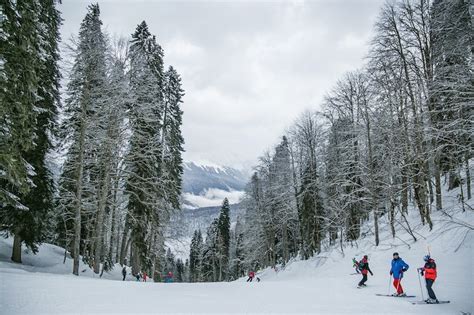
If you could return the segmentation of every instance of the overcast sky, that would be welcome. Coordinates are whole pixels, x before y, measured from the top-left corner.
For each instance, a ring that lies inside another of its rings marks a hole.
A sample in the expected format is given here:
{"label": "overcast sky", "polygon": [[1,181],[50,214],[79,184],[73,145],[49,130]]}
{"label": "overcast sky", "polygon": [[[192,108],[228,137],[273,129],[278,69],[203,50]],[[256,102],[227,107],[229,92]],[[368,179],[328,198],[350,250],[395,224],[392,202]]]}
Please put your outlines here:
{"label": "overcast sky", "polygon": [[102,1],[64,0],[59,7],[64,21],[62,28],[63,42],[77,33],[88,3],[99,2],[104,29],[110,34],[129,36],[140,21],[145,20],[165,52],[165,66],[173,65],[182,76],[183,87],[186,93],[183,106],[184,114],[183,132],[185,140],[185,160],[235,166],[253,164],[264,151],[276,144],[286,128],[306,109],[318,109],[324,95],[344,72],[356,69],[362,66],[375,19],[383,0],[269,1],[166,1],[138,0],[110,0]]}

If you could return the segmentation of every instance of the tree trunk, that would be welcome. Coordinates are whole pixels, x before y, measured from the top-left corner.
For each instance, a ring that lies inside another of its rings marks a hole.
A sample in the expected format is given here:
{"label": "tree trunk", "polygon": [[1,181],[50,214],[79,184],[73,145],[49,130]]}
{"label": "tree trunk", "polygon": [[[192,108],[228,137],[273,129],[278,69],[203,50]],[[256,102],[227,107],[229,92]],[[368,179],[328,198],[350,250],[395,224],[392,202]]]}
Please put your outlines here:
{"label": "tree trunk", "polygon": [[[109,193],[110,171],[110,155],[107,151],[105,162],[104,176],[100,190],[99,202],[98,207],[98,212],[96,226],[96,236],[95,242],[96,242],[94,254],[94,271],[97,275],[100,270],[101,257],[103,256],[103,229],[105,213],[105,210],[107,202],[107,198]],[[110,151],[110,148],[105,149]]]}
{"label": "tree trunk", "polygon": [[441,177],[439,165],[439,161],[436,160],[434,165],[435,169],[434,171],[435,181],[436,207],[437,210],[441,210],[442,208],[442,203],[441,184]]}
{"label": "tree trunk", "polygon": [[129,219],[129,215],[127,213],[124,226],[124,231],[123,231],[121,244],[120,257],[119,261],[122,266],[123,266],[127,252],[128,244],[129,246],[128,239],[128,232],[129,228],[128,223]]}
{"label": "tree trunk", "polygon": [[74,261],[73,264],[73,274],[77,276],[79,275],[80,244],[81,240],[81,226],[82,204],[82,189],[83,167],[84,154],[85,138],[85,119],[84,117],[85,113],[85,109],[83,109],[82,119],[82,124],[80,134],[79,152],[78,163],[77,179],[76,198],[75,221],[74,233],[73,256]]}
{"label": "tree trunk", "polygon": [[394,224],[395,222],[395,204],[392,199],[391,201],[390,199],[390,211],[389,213],[390,225],[392,237],[395,238],[395,228]]}
{"label": "tree trunk", "polygon": [[467,198],[469,201],[472,197],[471,190],[471,179],[469,165],[469,160],[467,156],[466,156],[465,160],[466,174],[466,180],[467,194]]}
{"label": "tree trunk", "polygon": [[11,260],[16,263],[22,263],[21,254],[21,250],[22,240],[18,233],[15,233],[14,235],[14,239],[12,253]]}

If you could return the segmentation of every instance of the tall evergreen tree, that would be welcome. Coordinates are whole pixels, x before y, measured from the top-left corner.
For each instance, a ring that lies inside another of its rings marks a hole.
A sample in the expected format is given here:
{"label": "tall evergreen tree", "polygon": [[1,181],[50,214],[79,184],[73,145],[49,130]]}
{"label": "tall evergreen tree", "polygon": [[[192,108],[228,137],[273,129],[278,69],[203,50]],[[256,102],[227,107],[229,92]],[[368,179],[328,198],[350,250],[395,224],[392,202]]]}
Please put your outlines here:
{"label": "tall evergreen tree", "polygon": [[[464,0],[442,1],[437,0],[433,2],[430,21],[432,44],[433,81],[429,87],[433,105],[432,112],[435,137],[440,155],[440,164],[442,171],[449,172],[450,178],[449,189],[459,186],[460,180],[459,168],[465,161],[467,173],[470,171],[467,162],[473,155],[472,148],[474,140],[472,135],[474,111],[472,104],[474,100],[472,94],[474,82],[472,71],[472,63],[474,40],[472,20],[469,1]],[[470,194],[470,183],[467,187]]]}
{"label": "tall evergreen tree", "polygon": [[161,133],[162,159],[162,171],[160,175],[165,185],[164,189],[166,190],[165,196],[167,201],[173,209],[178,209],[180,205],[179,199],[181,191],[182,175],[183,171],[182,162],[182,156],[184,140],[181,133],[182,117],[183,112],[180,108],[184,94],[181,84],[181,77],[171,65],[165,74],[164,92],[163,120]]}
{"label": "tall evergreen tree", "polygon": [[2,124],[0,164],[2,188],[0,190],[0,202],[5,213],[0,212],[2,219],[2,229],[6,229],[15,236],[12,257],[14,262],[21,262],[21,246],[23,242],[36,253],[38,243],[43,241],[51,230],[49,225],[53,199],[53,182],[45,157],[52,148],[51,137],[54,132],[59,101],[59,82],[58,51],[60,15],[56,8],[56,0],[40,1],[5,2],[2,6],[2,27],[5,36],[1,38],[2,54],[2,73],[0,83],[2,88],[1,109]]}
{"label": "tall evergreen tree", "polygon": [[218,248],[219,270],[219,276],[218,281],[225,281],[228,277],[229,262],[230,248],[230,206],[229,201],[226,197],[223,202],[218,220]]}
{"label": "tall evergreen tree", "polygon": [[201,268],[202,260],[203,242],[202,235],[200,230],[196,230],[191,241],[190,249],[189,266],[189,282],[201,282]]}
{"label": "tall evergreen tree", "polygon": [[79,275],[79,256],[81,252],[81,241],[84,236],[81,232],[85,226],[82,219],[85,214],[83,209],[95,207],[95,202],[93,193],[96,188],[95,157],[95,145],[100,137],[97,133],[99,129],[98,122],[98,116],[104,101],[104,94],[106,90],[106,40],[101,28],[100,11],[99,6],[95,4],[88,7],[88,11],[81,24],[73,68],[67,88],[67,95],[65,110],[66,118],[62,128],[62,141],[68,148],[65,161],[60,179],[60,205],[64,212],[72,214],[74,225],[74,233],[72,249],[74,259],[73,274]]}
{"label": "tall evergreen tree", "polygon": [[149,31],[146,22],[142,22],[136,29],[133,35],[129,51],[130,59],[130,89],[131,93],[130,110],[130,122],[132,133],[130,141],[130,149],[127,159],[128,171],[127,186],[126,190],[129,196],[127,223],[131,231],[132,249],[134,256],[133,272],[139,272],[139,264],[146,266],[152,266],[149,249],[147,245],[147,235],[151,223],[157,227],[161,227],[164,222],[160,208],[168,209],[165,198],[165,191],[161,188],[162,180],[160,176],[163,170],[162,124],[163,112],[163,87],[164,83],[163,64],[163,51]]}

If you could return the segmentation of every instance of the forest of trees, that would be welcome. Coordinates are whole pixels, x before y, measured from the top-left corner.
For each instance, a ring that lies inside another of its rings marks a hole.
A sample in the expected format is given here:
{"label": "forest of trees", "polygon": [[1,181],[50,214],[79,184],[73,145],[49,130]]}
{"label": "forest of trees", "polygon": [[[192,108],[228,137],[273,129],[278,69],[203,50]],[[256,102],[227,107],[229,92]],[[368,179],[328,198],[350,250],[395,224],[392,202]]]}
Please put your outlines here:
{"label": "forest of trees", "polygon": [[231,232],[231,258],[226,266],[207,266],[218,255],[202,258],[217,246],[216,222],[211,225],[204,240],[199,230],[195,233],[191,247],[190,266],[190,281],[214,281],[223,279],[216,277],[217,270],[226,268],[232,272],[227,280],[244,275],[244,272],[284,263],[297,256],[307,259],[328,246],[349,244],[361,237],[361,225],[373,224],[369,230],[375,246],[379,245],[379,218],[386,216],[393,238],[398,227],[406,230],[416,242],[417,236],[406,217],[410,206],[417,210],[421,223],[432,228],[431,212],[443,210],[441,187],[445,181],[450,189],[460,188],[459,203],[463,210],[467,209],[466,200],[472,198],[469,160],[473,157],[474,131],[474,76],[473,67],[474,35],[470,3],[466,0],[443,1],[413,0],[400,0],[384,3],[375,26],[375,33],[371,41],[366,64],[362,69],[345,74],[326,95],[320,111],[307,111],[290,127],[274,150],[263,155],[247,187],[244,205],[246,216],[238,220],[236,226]]}
{"label": "forest of trees", "polygon": [[[5,236],[14,235],[12,260],[21,263],[21,245],[24,244],[35,252],[41,242],[47,241],[65,248],[65,259],[68,252],[74,259],[73,273],[78,276],[80,258],[98,273],[111,269],[115,263],[131,265],[134,274],[144,270],[158,282],[167,263],[164,241],[168,221],[174,210],[178,209],[181,190],[183,139],[181,132],[183,91],[180,76],[173,67],[164,68],[164,52],[145,22],[138,25],[131,38],[113,40],[103,31],[99,5],[89,5],[77,36],[69,47],[70,53],[66,61],[71,64],[70,69],[60,72],[58,43],[61,20],[56,1],[29,0],[16,2],[2,1],[3,14],[1,44],[2,49],[1,98],[0,209],[0,230]],[[51,156],[55,152],[63,162],[56,181],[51,171]],[[65,80],[65,99],[60,103],[59,92],[61,75]]]}
{"label": "forest of trees", "polygon": [[[174,272],[176,281],[226,281],[240,277],[249,271],[285,263],[297,256],[307,259],[329,246],[339,246],[362,237],[362,225],[372,224],[368,232],[379,246],[379,218],[387,218],[393,238],[398,227],[406,231],[417,241],[417,236],[407,220],[408,209],[416,209],[422,224],[433,228],[431,213],[445,209],[441,189],[444,181],[450,189],[459,188],[459,204],[464,211],[472,211],[464,202],[472,198],[469,162],[473,156],[474,138],[474,70],[472,66],[474,47],[473,16],[470,0],[406,0],[386,1],[377,19],[364,68],[345,74],[326,95],[320,111],[307,111],[290,127],[275,148],[262,156],[248,185],[243,203],[246,212],[231,229],[229,201],[225,198],[219,215],[204,233],[196,231],[192,237],[189,260],[177,259],[165,245],[166,230],[171,216],[180,206],[183,140],[181,132],[183,91],[179,73],[171,66],[165,67],[163,50],[144,21],[138,25],[130,38],[112,39],[103,30],[97,3],[88,7],[79,32],[70,45],[65,70],[59,67],[59,28],[62,22],[57,0],[8,1],[2,1],[0,44],[0,234],[14,237],[12,260],[21,264],[21,245],[25,245],[35,253],[42,242],[60,245],[74,259],[73,274],[79,275],[80,256],[97,274],[109,270],[117,263],[131,265],[133,274],[145,271],[159,282],[163,273]],[[52,174],[52,157],[62,162],[59,174]],[[64,93],[60,93],[60,83],[64,81]]]}

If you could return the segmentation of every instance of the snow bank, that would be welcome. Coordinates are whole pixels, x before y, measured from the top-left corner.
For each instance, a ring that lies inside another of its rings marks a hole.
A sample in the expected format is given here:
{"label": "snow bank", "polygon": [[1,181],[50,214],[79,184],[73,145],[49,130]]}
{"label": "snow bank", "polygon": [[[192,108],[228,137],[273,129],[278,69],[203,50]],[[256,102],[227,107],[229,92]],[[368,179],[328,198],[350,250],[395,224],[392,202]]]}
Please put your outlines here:
{"label": "snow bank", "polygon": [[[385,217],[381,222],[380,246],[375,247],[370,225],[365,226],[363,232],[366,236],[360,240],[344,247],[331,247],[308,261],[294,260],[276,271],[267,269],[258,273],[261,282],[246,283],[244,278],[228,283],[175,283],[171,284],[134,282],[130,275],[127,282],[106,280],[121,280],[119,265],[101,279],[81,263],[81,275],[77,277],[71,274],[72,261],[69,257],[63,265],[64,249],[43,243],[38,254],[23,253],[23,265],[9,263],[12,241],[0,239],[0,314],[128,314],[151,313],[155,314],[176,313],[281,313],[338,314],[464,314],[474,313],[473,266],[474,210],[462,212],[457,201],[457,191],[444,192],[445,212],[433,212],[434,229],[430,232],[428,227],[421,225],[415,209],[410,209],[409,221],[419,241],[414,242],[410,235],[398,225],[396,238],[392,238]],[[429,249],[438,266],[438,278],[435,283],[434,290],[440,300],[450,300],[451,304],[435,305],[412,305],[409,301],[421,300],[421,293],[416,268],[423,265],[423,257]],[[417,296],[412,298],[377,297],[376,293],[384,294],[395,291],[390,284],[389,272],[392,255],[396,250],[410,266],[402,282],[407,293]],[[368,288],[356,289],[360,276],[353,275],[352,258],[360,259],[363,254],[369,255],[369,263],[374,274],[367,282]],[[474,200],[470,200],[469,206],[474,207]]]}

